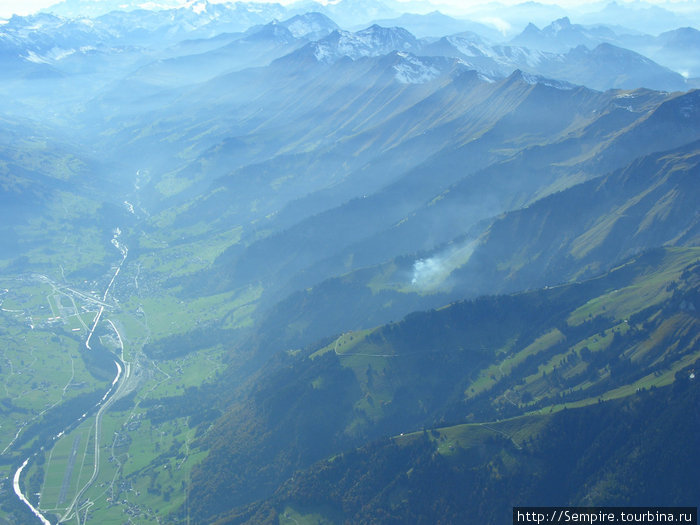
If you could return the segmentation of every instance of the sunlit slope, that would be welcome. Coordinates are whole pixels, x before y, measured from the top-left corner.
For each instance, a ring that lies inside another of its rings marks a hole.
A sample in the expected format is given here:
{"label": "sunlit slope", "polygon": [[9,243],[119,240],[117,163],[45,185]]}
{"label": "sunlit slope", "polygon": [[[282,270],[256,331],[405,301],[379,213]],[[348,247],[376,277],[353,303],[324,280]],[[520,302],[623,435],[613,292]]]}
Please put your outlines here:
{"label": "sunlit slope", "polygon": [[[337,256],[318,262],[300,276],[300,283],[309,283],[329,270],[343,273],[291,294],[269,310],[261,322],[256,344],[263,353],[299,347],[338,331],[366,328],[401,317],[412,310],[438,306],[449,300],[497,291],[506,292],[582,279],[606,270],[625,258],[655,246],[697,246],[698,227],[695,205],[698,199],[698,143],[694,142],[678,149],[641,158],[622,169],[537,200],[525,208],[473,225],[483,204],[479,196],[489,193],[489,183],[498,173],[496,169],[465,179],[391,228],[346,248]],[[436,249],[410,252],[410,242],[417,248],[431,239],[442,242]],[[372,265],[376,253],[382,254],[390,261]],[[324,226],[320,220],[313,229],[307,221],[307,231],[312,234]],[[350,272],[348,261],[366,267]]]}
{"label": "sunlit slope", "polygon": [[[454,277],[463,283],[477,278],[493,289],[517,289],[524,286],[553,284],[597,273],[609,264],[647,247],[666,245],[697,245],[700,231],[696,212],[700,172],[700,144],[694,142],[678,149],[638,159],[623,169],[545,198],[524,209],[513,212],[496,221],[481,238],[472,258]],[[479,292],[487,289],[475,284]]]}
{"label": "sunlit slope", "polygon": [[[95,196],[104,196],[113,188],[110,182],[93,173],[97,164],[93,158],[66,136],[42,124],[27,120],[6,117],[0,119],[0,229],[1,235],[0,252],[0,267],[22,255],[27,256],[32,251],[42,251],[39,241],[47,243],[61,232],[64,242],[74,247],[79,235],[76,231],[87,226],[94,209],[100,207],[100,203],[92,201]],[[82,264],[80,260],[64,261],[69,271]],[[26,260],[16,267],[24,271],[29,270]],[[91,262],[86,259],[83,264]],[[36,259],[42,258],[37,254]]]}
{"label": "sunlit slope", "polygon": [[538,504],[578,506],[607,505],[648,505],[650,501],[667,501],[679,506],[693,503],[698,482],[697,458],[694,452],[700,422],[697,417],[700,389],[691,370],[681,371],[673,386],[643,391],[623,399],[537,417],[523,416],[498,422],[439,428],[378,441],[319,462],[285,482],[271,498],[224,516],[219,523],[383,523],[418,523],[422,521],[459,523],[467,516],[486,524],[500,524],[512,519],[512,507]]}
{"label": "sunlit slope", "polygon": [[[244,282],[260,283],[278,299],[293,290],[315,285],[327,278],[403,255],[432,250],[463,235],[479,235],[480,222],[555,191],[626,165],[639,155],[698,139],[696,120],[682,113],[692,102],[693,92],[683,97],[648,91],[602,93],[517,73],[495,83],[459,63],[441,58],[421,65],[436,74],[422,82],[408,82],[399,75],[415,59],[398,53],[325,63],[302,49],[265,66],[220,76],[209,82],[121,106],[99,98],[84,105],[99,116],[101,103],[122,113],[104,117],[108,128],[97,138],[105,151],[120,151],[120,159],[149,176],[141,178],[141,201],[154,230],[172,232],[172,236],[198,242],[205,233],[215,231],[223,240],[224,232],[242,228],[236,243],[216,248],[221,254],[213,267],[194,279],[189,294],[226,292]],[[663,119],[656,116],[667,101],[679,106]],[[130,97],[127,89],[116,91]]]}
{"label": "sunlit slope", "polygon": [[[458,137],[445,148],[372,193],[358,194],[364,186],[363,179],[354,179],[352,173],[342,184],[348,195],[361,197],[303,219],[300,210],[286,216],[284,207],[279,215],[299,222],[288,227],[272,218],[270,234],[244,248],[243,244],[222,255],[217,265],[217,283],[221,284],[220,276],[229,274],[232,279],[260,279],[270,282],[288,281],[302,270],[295,283],[297,287],[308,286],[324,277],[383,262],[401,254],[433,249],[444,243],[471,232],[480,221],[521,206],[547,194],[622,167],[642,155],[697,140],[700,133],[695,120],[686,116],[684,108],[694,106],[698,93],[689,93],[660,105],[656,95],[646,92],[633,94],[636,111],[620,110],[617,95],[602,100],[584,90],[577,94],[539,84],[533,86],[516,77],[503,85],[482,105],[505,108],[498,119],[483,123],[480,136],[460,147]],[[566,112],[569,105],[585,108],[587,102],[601,111],[591,118]],[[550,104],[551,113],[535,111],[545,98],[559,102]],[[309,204],[308,213],[323,205],[306,196],[301,202]],[[219,202],[226,202],[226,192],[216,192]],[[214,201],[206,202],[210,211],[219,208]],[[458,130],[461,120],[451,121],[452,129]],[[552,125],[551,135],[538,131]],[[388,170],[381,175],[396,177],[396,172]],[[655,130],[662,132],[663,139],[656,140]],[[377,165],[384,166],[382,157]],[[330,196],[325,190],[320,196]]]}
{"label": "sunlit slope", "polygon": [[[430,250],[467,234],[478,235],[479,222],[509,210],[517,208],[549,193],[562,190],[578,181],[599,176],[659,147],[655,141],[638,141],[636,148],[616,153],[617,158],[611,160],[608,154],[617,149],[618,137],[647,132],[656,127],[644,113],[651,110],[641,103],[637,117],[627,116],[620,122],[613,103],[600,117],[560,139],[542,140],[546,144],[525,147],[508,160],[493,163],[485,169],[474,171],[475,161],[472,154],[489,150],[489,143],[484,140],[433,157],[382,191],[368,197],[369,202],[362,209],[374,208],[377,228],[364,234],[361,227],[351,229],[351,235],[325,240],[323,246],[329,251],[336,251],[310,268],[307,274],[317,278],[330,268],[340,272],[385,261],[398,254]],[[537,86],[530,97],[486,134],[505,135],[495,129],[510,130],[510,138],[491,142],[491,147],[507,148],[516,141],[516,128],[525,133],[530,129],[522,123],[533,118],[537,104],[529,99],[563,96],[559,90]],[[342,215],[341,209],[302,221],[296,228],[274,238],[284,242],[286,236],[299,239],[304,231],[311,237],[333,218]],[[670,140],[674,147],[699,137],[691,122],[678,115],[676,121],[685,136]],[[392,223],[382,222],[382,214],[391,211],[396,201],[405,207],[412,197],[414,201],[410,213],[391,215]],[[551,103],[554,108],[550,117],[539,115],[542,120],[553,120],[556,113],[566,111]],[[460,176],[457,183],[449,185],[449,177]],[[349,216],[354,218],[352,206],[345,207]],[[336,248],[343,241],[353,241],[345,246]],[[693,98],[689,95],[686,104],[693,104]],[[286,246],[287,255],[293,250],[292,246]],[[391,196],[398,194],[402,197],[392,200]],[[531,129],[540,129],[543,125],[539,124]],[[610,129],[613,120],[617,128]],[[308,280],[298,285],[311,284]]]}

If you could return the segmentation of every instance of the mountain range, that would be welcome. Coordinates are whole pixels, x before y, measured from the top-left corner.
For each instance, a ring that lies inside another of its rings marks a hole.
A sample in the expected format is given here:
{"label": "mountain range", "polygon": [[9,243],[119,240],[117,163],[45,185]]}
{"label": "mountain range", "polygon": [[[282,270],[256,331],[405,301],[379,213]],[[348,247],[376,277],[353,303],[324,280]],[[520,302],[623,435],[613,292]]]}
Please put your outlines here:
{"label": "mountain range", "polygon": [[[420,3],[345,1],[327,4],[169,3],[151,11],[138,3],[66,0],[49,10],[0,24],[0,361],[4,390],[0,412],[0,523],[62,522],[225,523],[458,523],[467,511],[480,523],[507,523],[514,506],[692,506],[700,483],[697,450],[699,386],[700,103],[697,28],[683,27],[677,11],[614,3],[579,12],[537,3],[473,8],[470,19],[423,9]],[[644,33],[651,15],[659,18],[658,31]]]}

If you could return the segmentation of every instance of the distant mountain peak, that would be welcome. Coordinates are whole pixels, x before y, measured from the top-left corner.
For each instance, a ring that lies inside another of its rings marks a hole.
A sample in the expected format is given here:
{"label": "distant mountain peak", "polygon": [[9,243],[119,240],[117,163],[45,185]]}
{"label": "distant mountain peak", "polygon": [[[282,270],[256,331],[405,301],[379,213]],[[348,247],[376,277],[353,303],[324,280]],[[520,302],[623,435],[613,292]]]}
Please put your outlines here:
{"label": "distant mountain peak", "polygon": [[303,14],[299,14],[281,23],[297,38],[306,38],[312,40],[318,40],[326,36],[339,28],[335,22],[325,15],[318,12],[308,12]]}
{"label": "distant mountain peak", "polygon": [[579,45],[585,45],[589,47],[593,47],[599,43],[600,39],[590,33],[587,29],[580,25],[572,24],[568,17],[562,17],[552,22],[541,30],[531,23],[517,36],[511,40],[512,44],[540,50],[560,53],[565,52]]}
{"label": "distant mountain peak", "polygon": [[506,80],[506,83],[520,82],[531,85],[539,85],[567,91],[574,89],[576,86],[568,82],[552,79],[539,75],[528,73],[517,68]]}
{"label": "distant mountain peak", "polygon": [[401,28],[386,28],[375,24],[365,29],[353,33],[340,29],[334,30],[327,36],[312,44],[314,49],[313,54],[318,61],[329,63],[334,61],[341,57],[346,56],[354,60],[363,57],[385,55],[394,51],[412,51],[418,47],[418,40],[409,32]]}
{"label": "distant mountain peak", "polygon": [[405,36],[409,38],[415,38],[410,32],[403,28],[399,27],[385,27],[375,23],[364,29],[356,32],[359,34],[370,34],[370,33],[383,35],[398,34]]}
{"label": "distant mountain peak", "polygon": [[401,60],[393,66],[395,72],[395,77],[400,83],[409,84],[421,84],[429,82],[439,76],[441,72],[440,68],[436,67],[429,59],[424,58],[420,58],[405,52],[398,52],[397,55]]}
{"label": "distant mountain peak", "polygon": [[296,40],[296,36],[292,33],[286,25],[275,20],[262,26],[258,26],[245,37],[244,41],[273,40],[279,42],[292,42]]}
{"label": "distant mountain peak", "polygon": [[562,30],[563,29],[570,28],[572,25],[569,18],[567,17],[562,17],[562,18],[555,20],[550,26],[553,30],[557,32]]}

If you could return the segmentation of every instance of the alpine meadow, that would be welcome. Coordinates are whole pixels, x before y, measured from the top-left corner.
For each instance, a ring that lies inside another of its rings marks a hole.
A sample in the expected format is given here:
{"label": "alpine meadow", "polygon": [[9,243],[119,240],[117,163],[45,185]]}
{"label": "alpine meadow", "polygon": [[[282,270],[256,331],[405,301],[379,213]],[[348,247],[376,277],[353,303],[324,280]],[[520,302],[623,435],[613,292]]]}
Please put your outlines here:
{"label": "alpine meadow", "polygon": [[596,3],[436,2],[425,0],[301,0],[287,4],[202,0],[64,0],[28,14],[28,4],[7,0],[0,9],[0,137],[0,525],[156,525],[503,525],[534,522],[605,521],[608,512],[630,509],[611,521],[697,523],[700,483],[700,7],[697,1],[623,0]]}

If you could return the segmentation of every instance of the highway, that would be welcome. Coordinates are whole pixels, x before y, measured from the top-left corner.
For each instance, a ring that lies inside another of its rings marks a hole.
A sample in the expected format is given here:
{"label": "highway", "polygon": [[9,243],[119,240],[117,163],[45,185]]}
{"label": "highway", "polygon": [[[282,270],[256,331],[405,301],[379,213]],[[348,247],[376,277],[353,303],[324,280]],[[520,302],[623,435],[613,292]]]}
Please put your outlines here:
{"label": "highway", "polygon": [[[122,368],[117,361],[114,361],[118,369],[117,374],[109,390],[102,399],[102,404],[97,413],[95,421],[94,452],[94,467],[92,476],[80,490],[76,495],[67,510],[61,518],[60,522],[68,521],[74,509],[84,494],[92,485],[97,478],[100,468],[101,421],[103,413],[117,398],[126,381],[127,374],[124,374],[124,380],[120,381],[122,377]],[[76,517],[79,524],[80,522],[79,515],[76,511]]]}
{"label": "highway", "polygon": [[[116,375],[109,388],[95,407],[99,407],[95,418],[94,453],[94,467],[92,476],[84,486],[79,490],[59,522],[63,522],[75,515],[78,524],[80,524],[80,515],[77,511],[76,506],[87,490],[93,485],[99,474],[100,466],[101,423],[103,414],[118,397],[130,375],[130,364],[114,360],[117,370]],[[92,328],[89,332],[85,344],[86,348],[90,350],[90,340],[98,324],[106,306],[107,297],[127,257],[128,248],[117,241],[118,233],[111,242],[122,253],[122,259],[105,290],[102,301],[93,301],[100,304],[100,309],[94,319]],[[20,485],[21,474],[31,458],[30,455],[15,472],[13,480],[13,488],[16,495],[44,525],[51,525],[49,521],[43,516],[37,508],[32,505],[22,492]],[[52,437],[52,441],[59,439],[71,428],[77,426],[87,418],[87,411],[79,418],[65,427],[61,432]],[[110,320],[110,324],[116,333],[120,344],[122,358],[124,350],[122,338],[114,324]],[[48,277],[39,275],[41,279],[50,282]],[[73,292],[78,293],[73,290],[68,289]]]}

